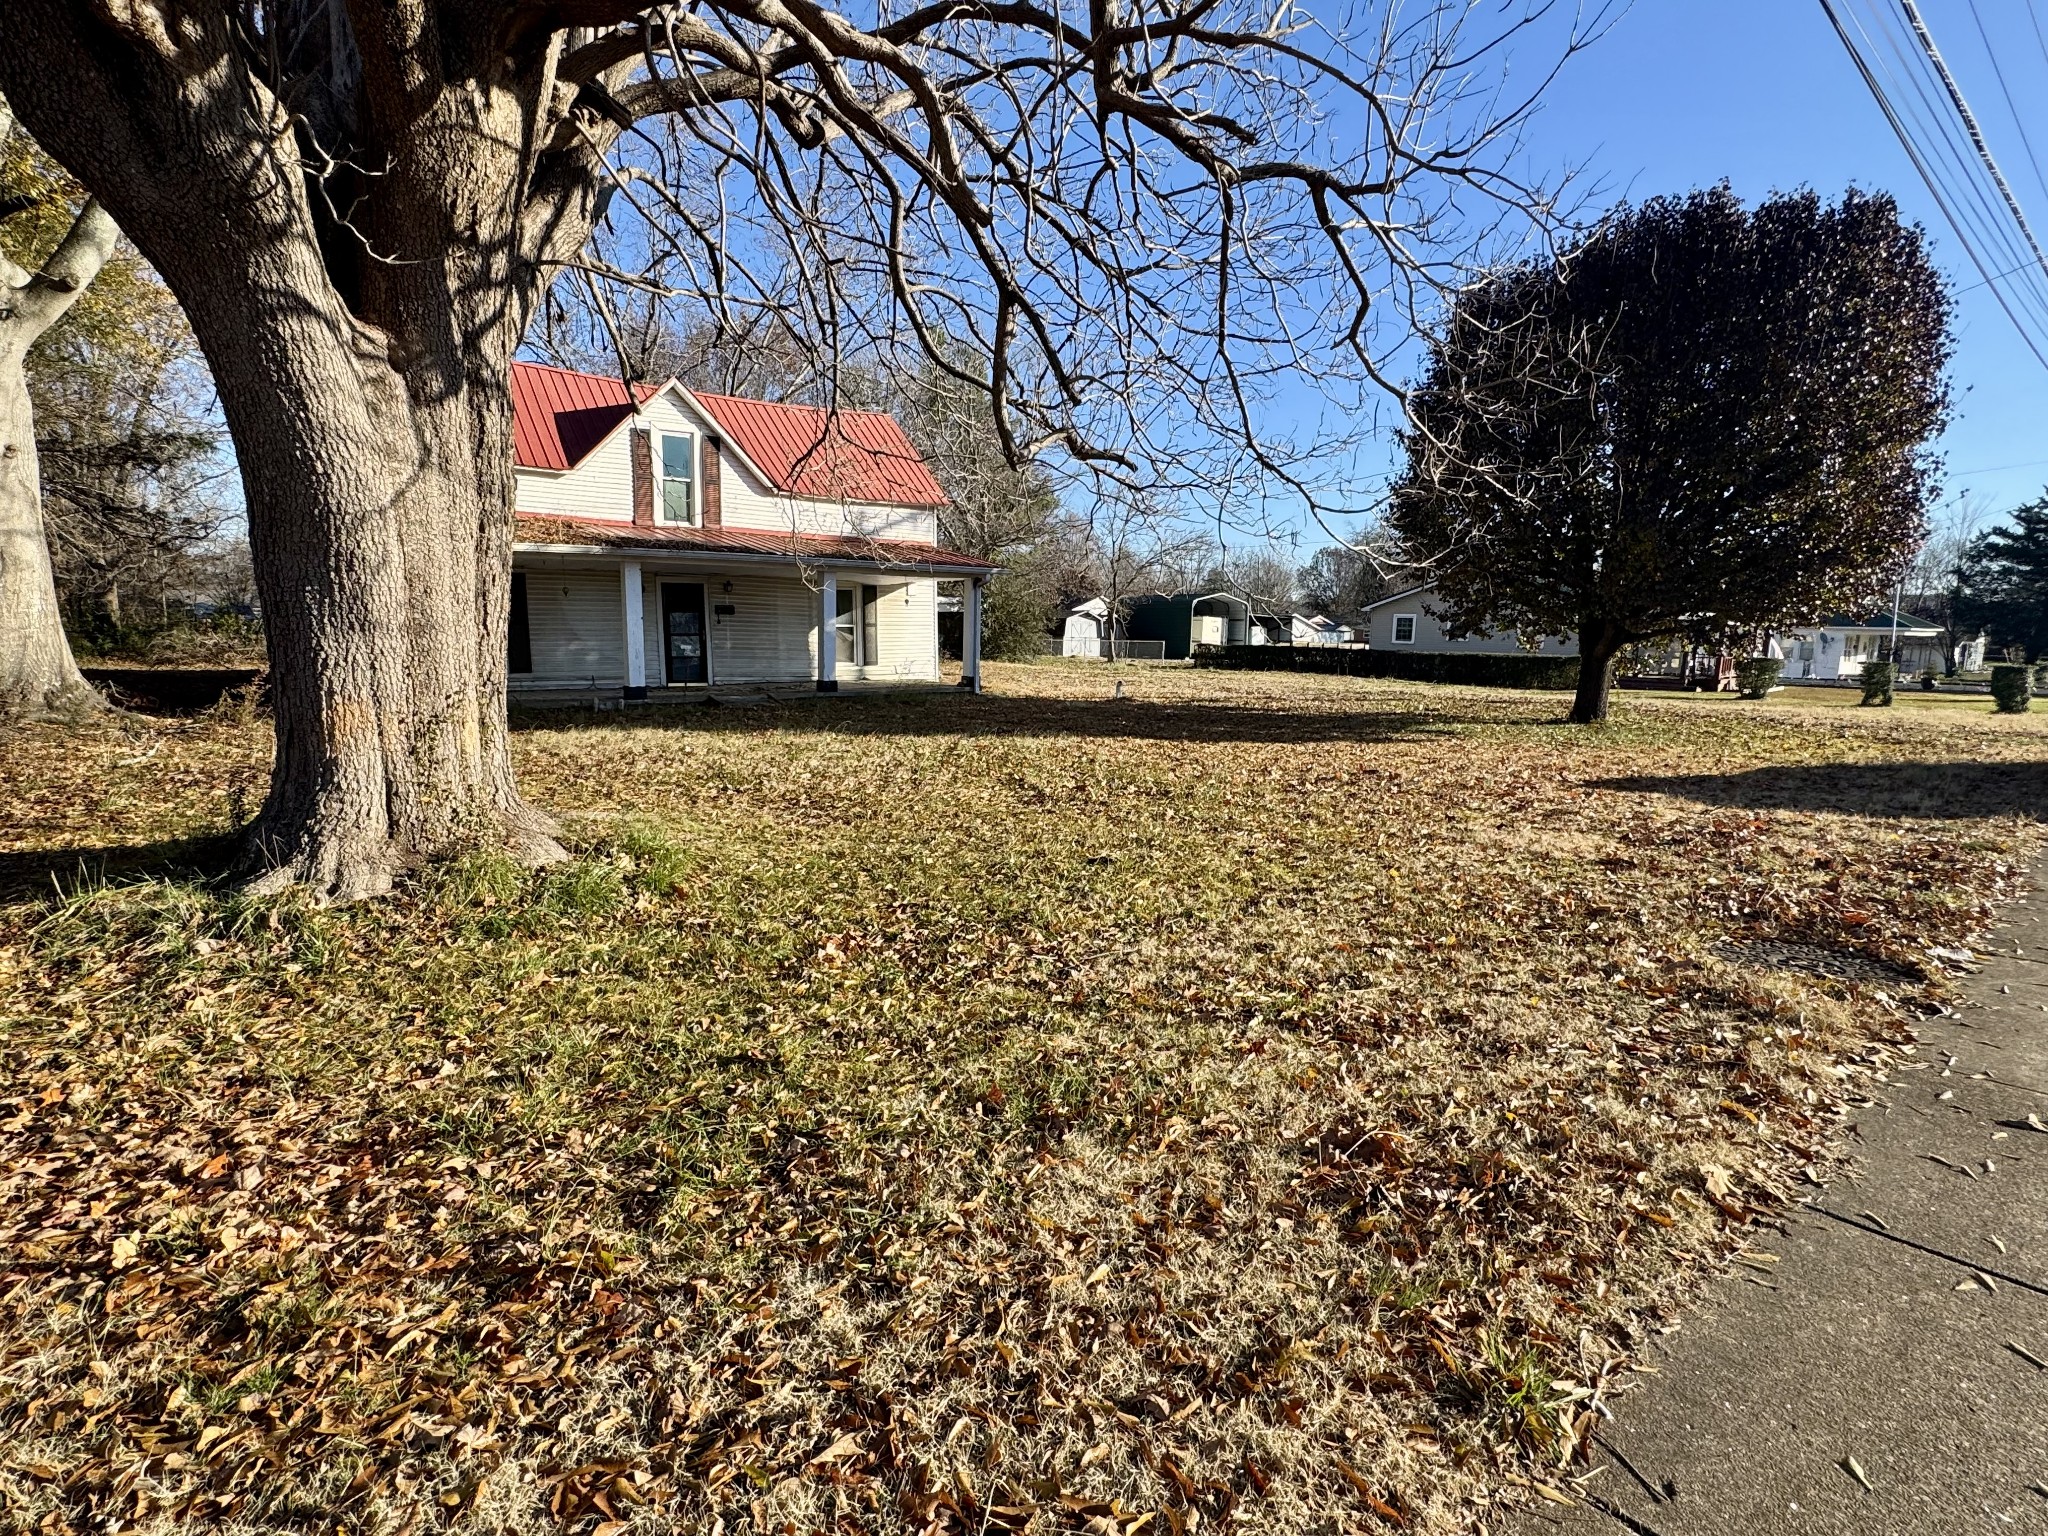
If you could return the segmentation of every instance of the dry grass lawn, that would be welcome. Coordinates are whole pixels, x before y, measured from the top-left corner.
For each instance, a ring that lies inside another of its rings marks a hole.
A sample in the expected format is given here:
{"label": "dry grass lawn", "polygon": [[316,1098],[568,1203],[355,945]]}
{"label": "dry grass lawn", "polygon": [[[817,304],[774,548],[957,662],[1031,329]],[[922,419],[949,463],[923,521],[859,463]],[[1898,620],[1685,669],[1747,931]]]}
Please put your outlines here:
{"label": "dry grass lawn", "polygon": [[[531,719],[516,738],[524,784],[565,820],[584,858],[537,878],[482,857],[423,874],[389,901],[335,912],[243,899],[184,870],[252,807],[269,747],[261,723],[232,717],[25,730],[0,750],[0,1529],[770,1533],[1474,1531],[1570,1471],[1603,1397],[1706,1266],[1771,1235],[1751,1219],[1834,1167],[1837,1118],[1943,992],[1936,948],[1981,931],[2040,840],[2048,717],[1622,698],[1610,728],[1564,729],[1557,696],[1135,667],[1120,703],[1099,667],[992,668],[992,694]],[[1759,966],[1757,939],[1886,963],[1854,983]]]}

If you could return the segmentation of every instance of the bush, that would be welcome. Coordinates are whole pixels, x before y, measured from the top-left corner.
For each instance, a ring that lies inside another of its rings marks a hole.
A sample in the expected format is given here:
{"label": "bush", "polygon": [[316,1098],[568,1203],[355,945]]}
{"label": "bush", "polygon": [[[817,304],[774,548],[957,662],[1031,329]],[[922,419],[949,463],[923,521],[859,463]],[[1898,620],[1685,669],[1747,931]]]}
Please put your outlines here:
{"label": "bush", "polygon": [[1927,692],[1937,692],[1938,680],[1936,669],[1928,668],[1921,671],[1917,677],[1922,691]]}
{"label": "bush", "polygon": [[1199,666],[1252,670],[1273,670],[1542,690],[1572,690],[1578,686],[1579,658],[1505,653],[1391,651],[1320,646],[1225,646],[1195,648],[1192,659]]}
{"label": "bush", "polygon": [[1898,669],[1894,662],[1868,662],[1863,664],[1861,671],[1862,705],[1884,707],[1892,705]]}
{"label": "bush", "polygon": [[1753,657],[1737,660],[1735,674],[1741,696],[1750,699],[1763,699],[1778,683],[1783,664],[1781,659],[1767,657]]}
{"label": "bush", "polygon": [[1994,665],[1991,669],[1990,688],[1997,712],[2006,713],[2026,712],[2029,708],[2031,690],[2028,666],[2014,663]]}
{"label": "bush", "polygon": [[2038,693],[2048,694],[2048,661],[2033,662],[2032,682],[2034,691]]}

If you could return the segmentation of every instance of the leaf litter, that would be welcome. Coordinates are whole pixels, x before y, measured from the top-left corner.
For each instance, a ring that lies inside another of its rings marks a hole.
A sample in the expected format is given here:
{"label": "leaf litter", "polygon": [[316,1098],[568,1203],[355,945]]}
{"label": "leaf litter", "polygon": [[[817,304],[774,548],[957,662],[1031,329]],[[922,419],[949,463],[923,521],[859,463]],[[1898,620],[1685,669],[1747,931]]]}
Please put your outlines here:
{"label": "leaf litter", "polygon": [[994,694],[523,722],[515,743],[528,793],[566,819],[584,857],[539,877],[478,856],[420,875],[388,901],[337,912],[242,900],[171,868],[223,832],[269,752],[260,724],[230,717],[150,724],[146,759],[128,722],[18,734],[0,756],[13,898],[0,917],[0,1025],[14,1072],[0,1093],[0,1512],[16,1530],[1105,1532],[1463,1530],[1510,1489],[1556,1497],[1645,1339],[1672,1322],[1702,1270],[1753,1249],[1750,1220],[1837,1167],[1840,1111],[1911,1050],[1901,985],[1743,967],[1727,945],[1845,943],[1900,971],[1979,936],[2036,842],[2024,821],[1703,806],[1605,780],[1803,762],[2040,761],[2048,736],[2008,727],[1624,700],[1606,731],[1561,732],[1543,696],[1140,668],[1113,712],[1086,668],[991,668]]}

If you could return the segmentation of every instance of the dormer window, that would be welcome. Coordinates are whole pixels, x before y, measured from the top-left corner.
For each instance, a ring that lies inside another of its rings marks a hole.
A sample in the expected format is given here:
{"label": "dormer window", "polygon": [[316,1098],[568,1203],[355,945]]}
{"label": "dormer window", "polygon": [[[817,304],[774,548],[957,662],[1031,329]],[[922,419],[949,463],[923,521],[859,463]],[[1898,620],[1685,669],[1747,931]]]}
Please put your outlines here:
{"label": "dormer window", "polygon": [[666,524],[694,526],[698,523],[696,487],[696,439],[693,435],[664,433],[659,436],[659,462],[660,476],[658,502],[659,521]]}

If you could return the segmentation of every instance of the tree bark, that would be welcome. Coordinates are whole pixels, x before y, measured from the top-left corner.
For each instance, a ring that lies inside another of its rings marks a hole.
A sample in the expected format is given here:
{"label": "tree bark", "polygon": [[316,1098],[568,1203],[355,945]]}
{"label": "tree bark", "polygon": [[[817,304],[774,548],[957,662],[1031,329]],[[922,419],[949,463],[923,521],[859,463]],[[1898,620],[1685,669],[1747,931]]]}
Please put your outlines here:
{"label": "tree bark", "polygon": [[1606,620],[1589,619],[1582,622],[1579,639],[1580,671],[1573,705],[1567,720],[1574,724],[1602,724],[1608,717],[1615,661],[1626,641],[1620,631]]}
{"label": "tree bark", "polygon": [[[153,32],[109,30],[87,8],[30,0],[8,17],[34,40],[0,54],[0,82],[38,139],[103,197],[182,303],[213,374],[243,477],[255,578],[263,609],[276,740],[270,792],[245,837],[245,873],[258,893],[302,884],[317,901],[349,901],[383,892],[406,867],[474,845],[497,847],[533,865],[565,858],[550,821],[521,801],[512,770],[505,712],[512,511],[510,360],[554,265],[583,245],[596,209],[595,160],[536,171],[534,135],[552,79],[497,55],[450,62],[450,80],[378,74],[405,51],[373,37],[363,51],[362,130],[389,143],[372,172],[307,162],[291,118],[245,69],[225,26],[183,34],[168,55]],[[103,68],[110,52],[134,64],[117,91]],[[172,163],[144,149],[153,141],[181,146]]]}
{"label": "tree bark", "polygon": [[[442,100],[455,119],[416,140],[413,162],[392,169],[416,191],[412,213],[362,233],[372,252],[353,311],[339,299],[303,226],[270,241],[242,241],[251,283],[223,302],[225,284],[190,281],[192,322],[211,363],[245,480],[255,578],[263,606],[276,741],[271,790],[246,839],[255,891],[304,884],[319,901],[347,901],[383,892],[401,869],[473,845],[497,847],[533,865],[565,858],[549,819],[524,805],[512,772],[505,710],[513,487],[509,363],[525,326],[533,279],[514,270],[518,122],[460,121],[477,102]],[[449,240],[443,221],[453,215],[483,238]],[[482,99],[486,118],[513,104]],[[513,160],[480,147],[495,136]]]}
{"label": "tree bark", "polygon": [[0,340],[0,717],[67,715],[98,707],[102,701],[78,670],[63,627],[43,521],[31,404],[18,349]]}
{"label": "tree bark", "polygon": [[[104,706],[103,701],[80,674],[63,627],[44,523],[32,407],[25,370],[26,353],[70,307],[101,269],[118,236],[113,222],[96,202],[89,202],[41,271],[30,275],[0,256],[0,717],[72,715]],[[12,120],[0,105],[0,145],[7,139]]]}

